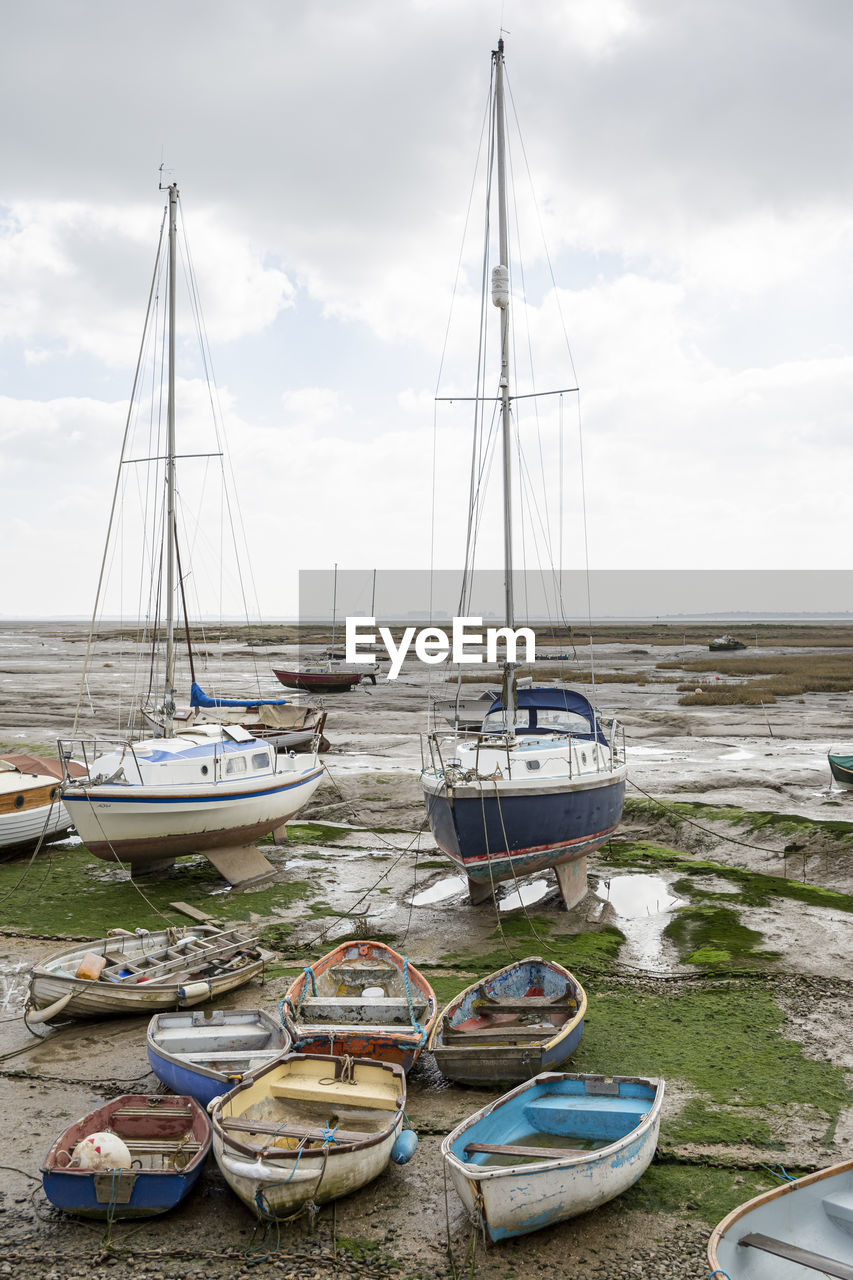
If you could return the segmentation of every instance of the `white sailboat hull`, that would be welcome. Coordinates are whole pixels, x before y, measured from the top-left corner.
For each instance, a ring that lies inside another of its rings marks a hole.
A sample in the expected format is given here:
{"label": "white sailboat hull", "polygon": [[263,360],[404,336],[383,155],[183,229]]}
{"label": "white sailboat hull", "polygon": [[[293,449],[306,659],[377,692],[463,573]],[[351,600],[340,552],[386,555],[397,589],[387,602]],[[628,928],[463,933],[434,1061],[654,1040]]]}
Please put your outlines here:
{"label": "white sailboat hull", "polygon": [[92,854],[107,860],[127,861],[140,868],[180,855],[248,843],[284,824],[309,800],[322,778],[322,769],[312,761],[306,766],[247,780],[229,781],[206,786],[66,785],[62,794],[80,836]]}

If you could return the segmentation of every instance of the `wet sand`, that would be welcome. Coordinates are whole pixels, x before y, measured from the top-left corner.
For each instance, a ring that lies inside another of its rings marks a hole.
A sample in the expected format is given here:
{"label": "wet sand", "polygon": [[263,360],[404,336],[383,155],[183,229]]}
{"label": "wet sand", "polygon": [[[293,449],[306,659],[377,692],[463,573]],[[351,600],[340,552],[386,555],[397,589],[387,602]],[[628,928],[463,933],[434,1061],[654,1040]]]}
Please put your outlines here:
{"label": "wet sand", "polygon": [[[144,1055],[144,1023],[134,1018],[68,1027],[35,1046],[19,1018],[27,966],[53,946],[46,940],[17,936],[4,939],[0,999],[0,1055],[26,1050],[0,1064],[0,1103],[6,1122],[8,1160],[0,1159],[0,1232],[7,1262],[0,1256],[0,1276],[243,1275],[255,1225],[209,1164],[201,1187],[180,1210],[133,1233],[117,1224],[112,1239],[136,1250],[136,1258],[99,1262],[101,1233],[47,1209],[35,1179],[41,1157],[62,1124],[123,1090],[155,1091]],[[450,952],[495,949],[495,910],[470,907],[451,866],[436,867],[437,851],[422,827],[419,733],[425,729],[430,681],[421,668],[405,667],[401,678],[328,698],[329,777],[302,817],[357,827],[339,844],[279,851],[284,877],[311,878],[313,892],[346,920],[309,918],[297,901],[259,919],[245,893],[245,918],[259,925],[276,919],[295,928],[291,937],[321,953],[358,918],[366,932],[392,932],[414,963],[435,963]],[[675,684],[602,684],[597,701],[626,728],[631,796],[723,804],[819,819],[853,819],[853,794],[830,790],[826,746],[853,735],[852,703],[839,695],[808,695],[766,707],[679,708]],[[450,1274],[445,1251],[448,1231],[460,1270],[470,1243],[469,1225],[451,1187],[445,1189],[438,1147],[443,1133],[494,1095],[450,1087],[424,1059],[411,1077],[408,1113],[422,1143],[411,1165],[392,1168],[368,1188],[324,1210],[312,1230],[303,1222],[283,1228],[281,1248],[250,1273],[387,1275],[388,1258],[399,1260],[401,1276]],[[625,1214],[617,1201],[592,1215],[497,1248],[478,1247],[474,1274],[485,1277],[562,1274],[700,1276],[707,1227],[689,1214]],[[0,625],[0,747],[54,754],[56,738],[71,730],[85,645],[83,624]],[[841,1027],[853,971],[848,919],[840,913],[787,900],[743,914],[780,956],[783,974],[820,984],[807,1012],[790,996],[791,1034],[816,1054],[853,1071]],[[654,878],[614,874],[590,859],[590,893],[571,918],[579,933],[611,920],[626,936],[617,964],[626,981],[673,982],[687,972],[662,932],[678,899],[665,872]],[[111,728],[106,712],[128,696],[123,667],[132,644],[98,642],[81,723]],[[264,697],[279,696],[270,667],[295,660],[295,646],[252,648],[232,642],[222,646],[226,697],[254,689],[258,671]],[[743,848],[699,832],[695,846],[721,863],[784,875],[784,840],[766,832]],[[657,661],[708,654],[705,647],[646,646],[642,655],[625,643],[596,645],[598,671],[654,672]],[[791,1163],[832,1163],[853,1126],[851,1107],[828,1146],[818,1134],[792,1124],[781,1159]],[[808,870],[815,883],[853,894],[853,865],[837,858]],[[276,978],[263,989],[254,984],[231,997],[235,1004],[274,1007],[290,979]],[[526,901],[556,919],[561,910],[549,875],[525,883]],[[333,1258],[333,1235],[360,1245]],[[684,1102],[675,1081],[667,1107]],[[50,874],[61,875],[61,853],[56,852]],[[180,862],[174,876],[174,898],[180,898]]]}

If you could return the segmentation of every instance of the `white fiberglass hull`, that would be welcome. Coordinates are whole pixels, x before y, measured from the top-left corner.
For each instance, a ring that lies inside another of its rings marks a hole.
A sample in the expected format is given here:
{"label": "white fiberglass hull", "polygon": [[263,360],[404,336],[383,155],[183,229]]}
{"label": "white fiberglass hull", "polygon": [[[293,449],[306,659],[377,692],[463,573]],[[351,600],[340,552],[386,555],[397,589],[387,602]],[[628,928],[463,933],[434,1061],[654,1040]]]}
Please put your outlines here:
{"label": "white fiberglass hull", "polygon": [[57,799],[51,804],[40,805],[34,808],[0,814],[0,855],[18,849],[24,849],[36,845],[40,839],[51,839],[68,832],[72,829],[73,823],[62,803]]}
{"label": "white fiberglass hull", "polygon": [[179,855],[249,843],[287,822],[309,800],[319,784],[323,771],[312,758],[306,764],[263,777],[196,785],[162,786],[124,784],[74,785],[63,788],[63,797],[79,834],[91,853],[104,859],[126,861],[141,868]]}

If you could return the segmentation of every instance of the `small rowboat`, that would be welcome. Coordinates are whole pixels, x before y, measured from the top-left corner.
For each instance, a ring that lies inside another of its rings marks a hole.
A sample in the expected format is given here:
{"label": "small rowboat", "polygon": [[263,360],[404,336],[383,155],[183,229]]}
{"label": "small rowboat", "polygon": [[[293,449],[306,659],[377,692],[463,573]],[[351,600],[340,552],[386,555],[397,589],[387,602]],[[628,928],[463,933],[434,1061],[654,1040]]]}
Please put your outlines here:
{"label": "small rowboat", "polygon": [[198,925],[192,928],[175,927],[164,931],[131,933],[121,930],[103,939],[53,953],[38,963],[30,973],[27,1005],[29,1022],[43,1022],[62,1013],[67,1017],[87,1017],[129,1013],[145,1013],[196,1005],[242,985],[263,972],[264,958],[253,939],[232,928],[223,930],[211,925]]}
{"label": "small rowboat", "polygon": [[354,1191],[379,1175],[386,1167],[404,1122],[405,1076],[400,1066],[330,1056],[289,1054],[211,1104],[214,1155],[226,1181],[238,1197],[263,1220],[290,1215],[309,1200],[319,1204]]}
{"label": "small rowboat", "polygon": [[[273,673],[282,685],[286,687],[299,689],[317,693],[348,692],[353,686],[360,684],[365,677],[363,672],[326,669],[299,671],[274,669]],[[371,676],[372,681],[375,685],[375,676]]]}
{"label": "small rowboat", "polygon": [[848,743],[843,745],[830,747],[828,754],[828,760],[832,777],[837,784],[844,790],[853,790],[853,745]]}
{"label": "small rowboat", "polygon": [[713,1280],[728,1275],[731,1280],[803,1280],[810,1275],[830,1276],[845,1280],[853,1280],[853,1161],[846,1161],[774,1188],[739,1206],[718,1224],[709,1239],[708,1254]]}
{"label": "small rowboat", "polygon": [[[166,1212],[180,1202],[197,1181],[211,1145],[211,1127],[206,1115],[191,1096],[163,1097],[144,1095],[123,1095],[103,1105],[63,1131],[49,1150],[40,1169],[47,1198],[60,1209],[92,1218],[123,1218],[144,1217]],[[110,1157],[105,1155],[100,1168],[79,1167],[74,1151],[89,1135],[98,1135],[98,1147],[105,1136],[120,1139],[127,1152],[114,1158],[130,1167],[110,1167]]]}
{"label": "small rowboat", "polygon": [[148,1059],[156,1076],[174,1092],[189,1095],[205,1106],[215,1097],[232,1088],[245,1077],[268,1065],[290,1049],[291,1039],[288,1030],[263,1010],[217,1009],[154,1014],[147,1029]]}
{"label": "small rowboat", "polygon": [[465,1084],[503,1083],[528,1080],[532,1075],[558,1066],[574,1051],[582,1036],[587,1000],[583,988],[568,970],[557,964],[537,957],[530,957],[507,966],[465,989],[444,1009],[433,1030],[428,1046],[444,1076]]}
{"label": "small rowboat", "polygon": [[647,1169],[657,1145],[664,1088],[663,1080],[543,1073],[469,1117],[441,1142],[441,1151],[455,1188],[473,1219],[493,1241],[526,1234],[596,1208],[628,1189]]}
{"label": "small rowboat", "polygon": [[397,1063],[407,1072],[422,1052],[437,1015],[436,995],[427,980],[405,958],[383,943],[370,941],[342,944],[316,962],[291,984],[281,1004],[289,1011],[284,1016],[297,1048],[309,1053],[332,1053]]}

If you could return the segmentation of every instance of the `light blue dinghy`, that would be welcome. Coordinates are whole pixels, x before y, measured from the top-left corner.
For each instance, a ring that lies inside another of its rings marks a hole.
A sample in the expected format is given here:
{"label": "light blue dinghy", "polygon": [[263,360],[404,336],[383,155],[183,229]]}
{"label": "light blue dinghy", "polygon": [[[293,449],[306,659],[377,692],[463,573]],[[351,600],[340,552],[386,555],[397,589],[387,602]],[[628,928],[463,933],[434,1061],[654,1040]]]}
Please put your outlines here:
{"label": "light blue dinghy", "polygon": [[474,1220],[493,1241],[526,1234],[596,1208],[628,1189],[647,1169],[657,1146],[665,1082],[659,1079],[544,1073],[511,1091],[462,1123],[442,1141],[441,1150],[456,1190]]}
{"label": "light blue dinghy", "polygon": [[148,1057],[154,1074],[174,1092],[191,1096],[204,1106],[212,1099],[235,1087],[244,1077],[269,1064],[291,1049],[290,1033],[268,1014],[260,1009],[219,1009],[214,1011],[195,1010],[158,1014],[151,1019],[148,1029]]}
{"label": "light blue dinghy", "polygon": [[708,1255],[714,1280],[807,1280],[811,1276],[828,1276],[843,1280],[853,1280],[853,1161],[846,1161],[775,1188],[741,1205],[720,1222],[710,1237]]}

